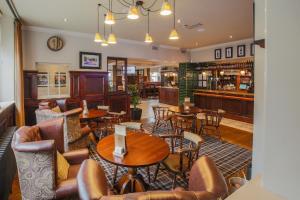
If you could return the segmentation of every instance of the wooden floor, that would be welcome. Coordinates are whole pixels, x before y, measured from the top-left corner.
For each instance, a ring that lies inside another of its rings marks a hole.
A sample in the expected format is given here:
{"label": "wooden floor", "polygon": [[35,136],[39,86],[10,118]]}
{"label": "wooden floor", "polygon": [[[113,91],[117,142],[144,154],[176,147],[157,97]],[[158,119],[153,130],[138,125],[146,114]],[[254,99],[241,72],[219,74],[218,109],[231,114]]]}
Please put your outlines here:
{"label": "wooden floor", "polygon": [[[223,140],[233,144],[236,144],[240,146],[249,150],[252,150],[253,133],[244,131],[241,130],[226,126],[220,126],[221,130],[222,138]],[[13,183],[12,188],[12,193],[9,198],[9,200],[21,200],[21,195],[20,191],[18,178],[16,177]],[[141,121],[144,123],[154,122],[153,121],[153,119],[145,119]]]}

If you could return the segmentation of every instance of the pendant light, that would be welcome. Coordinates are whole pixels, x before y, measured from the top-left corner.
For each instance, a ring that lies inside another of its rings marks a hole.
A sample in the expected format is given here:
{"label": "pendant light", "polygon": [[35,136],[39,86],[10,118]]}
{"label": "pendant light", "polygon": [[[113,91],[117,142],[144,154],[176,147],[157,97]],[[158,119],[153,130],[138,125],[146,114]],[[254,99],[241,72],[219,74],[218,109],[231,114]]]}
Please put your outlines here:
{"label": "pendant light", "polygon": [[134,0],[132,2],[132,4],[129,8],[129,9],[127,17],[129,19],[134,19],[132,20],[137,19],[139,18],[139,14],[138,9],[134,2]]}
{"label": "pendant light", "polygon": [[[106,34],[105,24],[104,22],[104,27],[103,32],[104,30],[103,35],[103,40],[101,44],[101,46],[105,47],[108,46],[108,43],[105,38]],[[105,15],[104,15],[105,17],[107,16]]]}
{"label": "pendant light", "polygon": [[105,24],[111,25],[115,24],[115,21],[114,16],[112,12],[112,0],[109,0],[109,10],[106,15],[105,20]]}
{"label": "pendant light", "polygon": [[99,43],[101,43],[103,39],[102,38],[101,34],[98,32],[100,32],[99,29],[99,6],[98,4],[97,11],[97,32],[95,34],[94,42]]}
{"label": "pendant light", "polygon": [[108,42],[107,40],[108,44],[116,44],[117,42],[117,40],[115,35],[112,31],[112,25],[111,28],[111,32],[108,37]]}
{"label": "pendant light", "polygon": [[176,11],[175,6],[175,0],[174,1],[174,6],[172,7],[174,7],[173,22],[173,29],[172,29],[170,34],[169,37],[170,40],[178,40],[179,38],[179,36],[176,30],[175,25],[175,16],[176,18],[175,13],[175,9]]}
{"label": "pendant light", "polygon": [[172,14],[172,8],[169,2],[167,1],[169,0],[164,0],[164,1],[161,8],[160,15],[165,16],[167,16]]}
{"label": "pendant light", "polygon": [[150,20],[150,15],[149,17],[150,12],[148,9],[148,13],[146,14],[148,14],[147,19],[148,17],[147,28],[147,32],[145,38],[145,43],[152,43],[153,41],[153,40],[149,32],[150,32],[150,22],[149,24]]}

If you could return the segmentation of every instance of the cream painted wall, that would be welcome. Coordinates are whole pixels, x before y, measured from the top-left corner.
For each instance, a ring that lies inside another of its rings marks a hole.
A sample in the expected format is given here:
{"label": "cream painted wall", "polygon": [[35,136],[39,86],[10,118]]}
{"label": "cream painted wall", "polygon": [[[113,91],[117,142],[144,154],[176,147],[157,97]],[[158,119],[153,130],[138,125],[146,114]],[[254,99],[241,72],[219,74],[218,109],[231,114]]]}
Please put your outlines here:
{"label": "cream painted wall", "polygon": [[14,72],[15,74],[14,67],[14,19],[6,15],[3,15],[0,19],[0,101],[13,101],[14,99],[14,87],[15,89],[14,80]]}
{"label": "cream painted wall", "polygon": [[[255,104],[254,152],[253,155],[253,168],[256,173],[261,173],[263,186],[267,189],[288,199],[293,200],[299,199],[300,195],[299,185],[300,175],[299,171],[300,167],[300,144],[299,146],[300,136],[299,126],[300,100],[299,80],[300,68],[299,64],[300,28],[299,24],[300,14],[300,1],[294,0],[287,0],[283,1],[275,0],[256,0],[255,4],[257,7],[256,24],[257,40],[264,36],[264,29],[266,28],[265,36],[266,40],[266,50],[261,50],[257,52],[256,69],[255,75],[259,75],[256,79]],[[265,25],[263,22],[265,17]]]}
{"label": "cream painted wall", "polygon": [[[152,50],[151,46],[147,45],[143,43],[124,40],[119,41],[119,43],[113,46],[107,47],[102,47],[94,42],[93,41],[93,35],[80,33],[34,27],[26,27],[23,31],[24,69],[35,69],[36,65],[36,62],[57,63],[69,64],[71,70],[79,69],[79,52],[82,51],[102,53],[102,71],[106,71],[106,60],[107,56],[123,57],[132,58],[137,58],[160,61],[163,64],[178,64],[178,62],[185,62],[190,59],[189,54],[182,54],[179,49],[165,48],[161,47],[156,51]],[[54,35],[59,35],[64,40],[65,44],[64,48],[57,52],[50,51],[47,47],[47,39]]]}
{"label": "cream painted wall", "polygon": [[214,55],[214,50],[218,48],[221,48],[222,50],[222,60],[226,59],[225,58],[225,48],[228,47],[233,47],[233,59],[237,58],[237,46],[240,45],[246,45],[246,57],[250,57],[250,48],[251,50],[250,44],[253,43],[253,39],[246,39],[244,40],[234,41],[232,42],[219,44],[205,47],[194,49],[191,50],[191,61],[194,62],[200,62],[213,61],[215,60]]}

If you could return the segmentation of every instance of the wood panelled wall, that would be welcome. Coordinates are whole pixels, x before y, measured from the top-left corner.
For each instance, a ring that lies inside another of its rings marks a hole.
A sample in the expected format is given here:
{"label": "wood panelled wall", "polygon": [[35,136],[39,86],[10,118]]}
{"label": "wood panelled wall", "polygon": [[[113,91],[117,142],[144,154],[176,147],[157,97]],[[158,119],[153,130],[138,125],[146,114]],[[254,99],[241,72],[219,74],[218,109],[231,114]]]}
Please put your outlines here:
{"label": "wood panelled wall", "polygon": [[[129,116],[130,108],[130,101],[128,96],[126,93],[122,94],[112,94],[108,93],[108,72],[84,71],[70,71],[70,98],[67,99],[65,108],[70,109],[82,106],[82,101],[86,100],[89,108],[95,108],[99,105],[109,105],[111,111],[120,112],[121,110],[126,111]],[[37,96],[37,71],[24,71],[24,83],[25,105],[25,117],[26,125],[31,125],[36,124],[35,111],[38,107],[38,103],[42,100],[38,100]],[[49,99],[51,102],[57,99]]]}

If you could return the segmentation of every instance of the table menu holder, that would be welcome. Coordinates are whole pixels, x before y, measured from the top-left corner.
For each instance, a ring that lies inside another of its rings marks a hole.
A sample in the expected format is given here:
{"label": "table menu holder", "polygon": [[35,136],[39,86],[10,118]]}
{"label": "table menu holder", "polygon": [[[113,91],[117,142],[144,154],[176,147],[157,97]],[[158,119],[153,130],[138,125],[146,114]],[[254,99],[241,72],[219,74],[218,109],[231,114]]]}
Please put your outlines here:
{"label": "table menu holder", "polygon": [[89,112],[88,109],[86,100],[83,100],[83,115],[88,115]]}
{"label": "table menu holder", "polygon": [[115,135],[114,133],[115,141],[115,148],[113,154],[114,156],[122,158],[126,155],[127,151],[126,144],[126,126],[120,125],[115,125]]}

